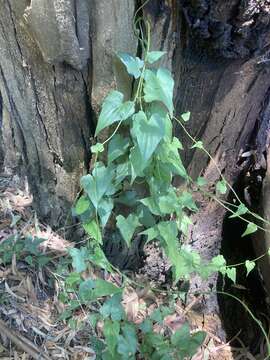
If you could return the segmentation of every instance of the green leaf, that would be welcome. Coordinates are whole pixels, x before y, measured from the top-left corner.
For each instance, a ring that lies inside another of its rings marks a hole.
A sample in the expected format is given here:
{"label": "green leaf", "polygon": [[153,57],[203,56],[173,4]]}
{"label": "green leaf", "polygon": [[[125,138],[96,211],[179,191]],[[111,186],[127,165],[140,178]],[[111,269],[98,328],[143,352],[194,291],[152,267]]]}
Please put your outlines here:
{"label": "green leaf", "polygon": [[111,266],[104,253],[100,246],[95,246],[94,251],[93,253],[89,254],[89,261],[101,268],[105,269],[106,271],[110,272],[112,271]]}
{"label": "green leaf", "polygon": [[21,220],[22,217],[19,215],[15,215],[11,213],[12,221],[10,225],[10,227],[15,227],[17,223]]}
{"label": "green leaf", "polygon": [[238,217],[247,213],[248,212],[248,208],[242,203],[240,204],[239,204],[236,212],[229,217],[229,218],[233,218]]}
{"label": "green leaf", "polygon": [[162,214],[160,210],[158,205],[157,200],[155,197],[149,197],[147,198],[141,199],[140,202],[146,206],[151,212],[153,214],[159,216],[163,215]]}
{"label": "green leaf", "polygon": [[83,195],[83,196],[80,197],[76,204],[75,211],[77,215],[80,215],[87,211],[91,206],[90,199],[89,201],[88,197]]}
{"label": "green leaf", "polygon": [[185,214],[183,214],[180,220],[180,231],[182,231],[184,235],[188,236],[188,232],[190,225],[192,225],[193,224],[191,219]]}
{"label": "green leaf", "polygon": [[233,268],[228,268],[226,269],[226,273],[227,277],[233,281],[234,284],[236,281],[236,268],[232,267]]}
{"label": "green leaf", "polygon": [[46,240],[41,238],[35,236],[35,237],[30,236],[32,235],[27,235],[24,241],[24,251],[28,252],[33,255],[35,255],[37,256],[41,254],[41,252],[38,246]]}
{"label": "green leaf", "polygon": [[119,51],[118,56],[122,62],[126,67],[128,73],[131,75],[136,79],[140,77],[141,73],[140,69],[144,66],[144,61],[143,61],[137,57],[135,58],[129,54],[120,52]]}
{"label": "green leaf", "polygon": [[151,320],[149,319],[145,319],[140,325],[139,327],[141,331],[145,334],[151,332],[153,328],[153,324]]}
{"label": "green leaf", "polygon": [[199,254],[197,252],[193,251],[192,251],[187,247],[182,246],[181,249],[180,253],[176,254],[175,255],[175,260],[174,264],[175,268],[175,282],[180,281],[178,280],[182,278],[185,279],[189,279],[191,274],[196,272],[200,274],[202,266],[201,262],[201,258]]}
{"label": "green leaf", "polygon": [[65,284],[70,287],[74,287],[74,286],[79,284],[81,281],[81,276],[80,274],[76,272],[72,272],[72,274],[71,272],[67,278],[66,277]]}
{"label": "green leaf", "polygon": [[132,116],[135,111],[135,104],[131,101],[123,102],[124,96],[121,92],[117,91],[112,91],[105,99],[103,103],[101,112],[98,120],[97,127],[95,133],[96,137],[100,131],[112,124],[119,121],[123,121]]}
{"label": "green leaf", "polygon": [[144,162],[146,163],[152,155],[165,134],[165,124],[164,120],[157,114],[153,114],[148,121],[144,112],[140,111],[133,116],[133,124],[132,135],[135,136]]}
{"label": "green leaf", "polygon": [[188,177],[186,170],[182,163],[179,153],[178,149],[182,147],[180,142],[175,139],[177,138],[173,138],[172,142],[166,141],[162,142],[159,146],[157,150],[157,154],[159,161],[160,162],[166,164],[167,168],[174,174],[180,175],[184,178]]}
{"label": "green leaf", "polygon": [[104,147],[102,143],[98,143],[92,146],[91,147],[91,152],[94,153],[102,153],[104,151]]}
{"label": "green leaf", "polygon": [[103,331],[108,349],[111,355],[115,358],[116,354],[116,349],[118,341],[118,337],[120,332],[120,326],[119,322],[116,321],[106,320],[104,323]]}
{"label": "green leaf", "polygon": [[72,258],[72,265],[76,272],[79,273],[80,273],[86,270],[87,268],[87,264],[86,262],[88,258],[88,250],[84,247],[79,248],[81,249],[74,248],[70,249],[69,252],[69,253]]}
{"label": "green leaf", "polygon": [[171,341],[172,345],[179,347],[183,344],[184,345],[185,345],[189,342],[190,336],[190,328],[188,323],[184,323],[179,330],[176,331],[171,337]]}
{"label": "green leaf", "polygon": [[120,198],[115,199],[115,202],[131,207],[135,206],[136,203],[138,199],[137,198],[137,192],[134,190],[130,190],[132,191],[127,191],[123,193],[118,197]]}
{"label": "green leaf", "polygon": [[203,186],[207,185],[207,180],[203,177],[198,177],[196,182],[198,186],[202,187]]}
{"label": "green leaf", "polygon": [[140,225],[138,218],[138,216],[134,214],[131,214],[126,218],[121,215],[118,215],[116,218],[117,222],[116,224],[122,236],[126,242],[129,247],[131,243],[131,240],[137,227]]}
{"label": "green leaf", "polygon": [[120,294],[116,294],[111,297],[112,298],[107,299],[100,309],[100,313],[103,317],[105,319],[109,317],[114,321],[120,321],[125,318],[125,312],[123,307],[121,303],[122,295]]}
{"label": "green leaf", "polygon": [[130,169],[130,164],[127,160],[126,162],[122,163],[118,165],[117,164],[116,171],[115,184],[117,185],[121,183],[125,178],[129,176],[131,172]]}
{"label": "green leaf", "polygon": [[105,197],[100,201],[98,209],[98,214],[100,218],[101,226],[104,228],[106,225],[112,212],[114,205],[113,199],[108,197]]}
{"label": "green leaf", "polygon": [[170,187],[168,192],[166,195],[160,196],[159,197],[157,201],[160,210],[162,214],[170,214],[176,212],[178,212],[181,208],[179,204],[177,195],[174,188]]}
{"label": "green leaf", "polygon": [[225,181],[223,180],[219,181],[218,181],[216,185],[216,191],[220,193],[221,194],[226,194],[227,190],[227,185]]}
{"label": "green leaf", "polygon": [[128,359],[131,356],[136,354],[137,350],[137,337],[135,328],[133,324],[131,324],[125,323],[123,327],[122,328],[122,333],[123,334],[118,337],[118,344],[117,349],[119,354],[122,355],[124,359]]}
{"label": "green leaf", "polygon": [[157,228],[156,227],[152,227],[140,233],[140,235],[146,235],[147,237],[147,243],[151,241],[159,236],[159,232]]}
{"label": "green leaf", "polygon": [[191,147],[191,149],[194,148],[204,149],[204,146],[202,141],[198,141],[194,143]]}
{"label": "green leaf", "polygon": [[155,226],[156,222],[155,218],[154,217],[148,208],[143,205],[139,205],[137,208],[137,212],[136,212],[138,216],[140,224],[146,227],[146,228]]}
{"label": "green leaf", "polygon": [[187,208],[192,211],[198,211],[198,208],[193,198],[192,194],[184,190],[179,198],[179,204],[181,204],[182,208]]}
{"label": "green leaf", "polygon": [[88,195],[94,206],[97,209],[101,199],[104,195],[111,185],[114,173],[108,166],[107,168],[101,163],[97,163],[91,175],[89,174],[81,178],[81,185],[85,191]]}
{"label": "green leaf", "polygon": [[102,244],[102,237],[101,232],[99,226],[96,221],[95,219],[94,219],[87,223],[84,223],[82,224],[84,229],[86,232],[90,237],[91,238],[97,241],[97,243]]}
{"label": "green leaf", "polygon": [[109,143],[108,150],[108,163],[110,163],[118,158],[124,154],[128,148],[129,144],[129,140],[128,138],[124,138],[119,134],[115,134]]}
{"label": "green leaf", "polygon": [[164,51],[152,51],[147,53],[146,61],[151,64],[152,64],[159,60],[160,58],[166,54],[166,52]]}
{"label": "green leaf", "polygon": [[162,313],[160,308],[155,309],[153,312],[152,312],[150,316],[151,320],[155,321],[156,322],[160,325],[164,324],[163,323],[164,317]]}
{"label": "green leaf", "polygon": [[178,249],[178,244],[179,242],[177,237],[178,233],[177,225],[176,222],[172,221],[162,221],[164,222],[160,222],[157,226],[161,236],[164,239],[167,246],[167,250],[168,256],[173,265],[176,265],[178,258],[177,259]]}
{"label": "green leaf", "polygon": [[184,149],[182,144],[179,140],[178,138],[174,137],[173,138],[171,143],[171,147],[175,150],[175,149],[179,150],[178,149],[182,150]]}
{"label": "green leaf", "polygon": [[144,161],[138,146],[137,145],[131,149],[129,158],[131,165],[131,172],[132,176],[131,179],[131,183],[133,183],[136,177],[141,177],[143,176],[143,172],[147,165],[148,164]]}
{"label": "green leaf", "polygon": [[226,262],[225,258],[221,255],[220,255],[213,257],[210,263],[206,264],[203,264],[200,271],[200,275],[202,279],[208,279],[210,275],[216,272],[220,272],[223,276],[224,274],[225,276],[227,268],[226,266]]}
{"label": "green leaf", "polygon": [[216,272],[218,271],[222,273],[223,274],[225,274],[227,268],[226,267],[226,261],[223,255],[218,255],[213,258],[212,257],[211,263],[210,263],[213,268],[213,271]]}
{"label": "green leaf", "polygon": [[167,69],[159,68],[156,73],[151,70],[146,70],[144,78],[145,79],[144,90],[144,100],[147,102],[160,101],[166,106],[172,116],[174,110],[173,101],[173,95],[174,81],[170,73]]}
{"label": "green leaf", "polygon": [[246,276],[248,276],[251,271],[255,268],[256,264],[254,261],[246,260],[245,265],[247,272]]}
{"label": "green leaf", "polygon": [[250,223],[249,222],[245,231],[242,235],[241,237],[243,237],[253,233],[257,231],[258,229],[257,225],[251,222]]}
{"label": "green leaf", "polygon": [[152,102],[148,108],[147,106],[146,112],[147,118],[149,118],[154,114],[158,114],[163,120],[164,118],[165,128],[165,133],[164,140],[170,142],[172,141],[172,137],[173,129],[172,120],[171,120],[167,110],[162,103],[158,102]]}
{"label": "green leaf", "polygon": [[171,336],[171,340],[172,344],[176,347],[178,355],[183,359],[186,358],[190,358],[195,355],[198,350],[198,349],[203,343],[206,337],[206,333],[201,331],[199,331],[192,335],[190,335],[190,329],[188,323],[185,323],[185,324]]}
{"label": "green leaf", "polygon": [[88,279],[81,283],[79,289],[79,295],[83,302],[84,301],[93,301],[105,296],[113,295],[122,292],[122,289],[117,287],[113,284],[102,279],[95,279],[97,280]]}
{"label": "green leaf", "polygon": [[190,119],[191,113],[189,112],[185,112],[187,113],[183,113],[181,116],[181,118],[184,120],[182,121],[188,122]]}

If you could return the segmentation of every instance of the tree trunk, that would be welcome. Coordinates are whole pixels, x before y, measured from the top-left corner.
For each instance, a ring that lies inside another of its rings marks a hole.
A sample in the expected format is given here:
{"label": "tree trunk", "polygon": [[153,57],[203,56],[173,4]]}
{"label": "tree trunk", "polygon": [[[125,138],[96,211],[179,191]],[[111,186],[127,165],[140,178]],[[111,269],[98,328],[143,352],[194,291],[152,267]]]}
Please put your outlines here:
{"label": "tree trunk", "polygon": [[[34,196],[35,206],[40,215],[54,226],[62,222],[76,196],[80,177],[88,168],[90,138],[102,99],[117,82],[126,95],[131,91],[131,84],[127,79],[119,78],[118,65],[113,52],[124,51],[135,54],[139,47],[132,30],[132,20],[135,10],[143,3],[138,0],[0,0],[0,90],[3,100],[3,129],[6,154],[5,165],[27,175]],[[234,183],[242,171],[250,165],[246,162],[239,161],[242,152],[252,149],[256,155],[256,163],[261,163],[267,146],[266,137],[261,129],[268,129],[268,110],[270,91],[269,70],[268,66],[270,6],[268,0],[226,0],[149,0],[143,10],[143,14],[152,24],[152,50],[167,50],[167,55],[161,63],[173,71],[175,78],[175,100],[177,115],[190,110],[193,116],[186,127],[192,135],[202,141],[229,182]],[[201,212],[195,216],[190,241],[207,260],[220,251],[224,215],[226,211],[215,203],[202,204]],[[212,160],[199,150],[188,150],[190,143],[180,128],[176,127],[176,133],[187,148],[182,155],[194,178],[203,172],[211,180],[220,179]],[[205,304],[207,313],[217,312],[217,303],[215,299]],[[207,291],[211,282],[216,284],[216,277],[203,284],[196,278],[193,282]]]}

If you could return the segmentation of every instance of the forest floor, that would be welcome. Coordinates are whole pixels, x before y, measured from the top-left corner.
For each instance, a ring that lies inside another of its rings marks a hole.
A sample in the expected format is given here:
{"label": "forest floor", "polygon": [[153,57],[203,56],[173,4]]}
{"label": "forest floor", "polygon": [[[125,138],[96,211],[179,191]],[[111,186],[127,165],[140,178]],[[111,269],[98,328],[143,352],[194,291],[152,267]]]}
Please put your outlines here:
{"label": "forest floor", "polygon": [[[71,259],[67,250],[75,245],[64,238],[61,229],[57,232],[52,231],[50,227],[40,222],[31,207],[32,199],[26,187],[20,185],[16,178],[2,175],[0,179],[0,359],[64,359],[85,360],[100,359],[103,346],[102,335],[102,322],[93,323],[91,316],[91,309],[80,305],[72,312],[72,304],[63,302],[61,298],[64,287],[64,279],[67,273],[71,271]],[[251,355],[246,347],[232,348],[229,343],[224,343],[216,334],[213,325],[213,320],[194,310],[198,298],[195,298],[185,306],[180,300],[176,305],[176,313],[166,316],[162,325],[156,326],[155,331],[161,333],[178,330],[187,319],[191,325],[192,330],[203,330],[207,333],[207,337],[201,349],[192,359],[196,360],[231,359],[263,359]],[[128,320],[139,323],[159,306],[166,303],[166,292],[153,292],[147,280],[148,275],[146,270],[144,274],[130,274],[135,281],[146,284],[144,288],[129,287],[124,293],[123,304]],[[160,279],[164,277],[164,266],[156,267],[160,257],[158,249],[153,245],[148,248],[148,269],[153,269],[153,277]],[[111,275],[94,269],[83,275],[86,277],[98,275],[120,286],[122,282],[120,274]]]}

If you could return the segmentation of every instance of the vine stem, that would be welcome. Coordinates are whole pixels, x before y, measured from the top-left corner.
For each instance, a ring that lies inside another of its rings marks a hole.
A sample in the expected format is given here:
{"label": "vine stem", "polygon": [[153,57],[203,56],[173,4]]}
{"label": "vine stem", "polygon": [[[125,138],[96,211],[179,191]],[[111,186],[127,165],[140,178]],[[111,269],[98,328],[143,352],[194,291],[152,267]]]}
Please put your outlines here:
{"label": "vine stem", "polygon": [[[240,204],[243,204],[238,195],[230,184],[226,179],[219,168],[215,160],[210,153],[206,150],[204,146],[201,149],[209,158],[213,163],[219,174],[222,179],[226,184],[232,192]],[[195,145],[196,142],[197,144],[197,140],[191,135],[183,124],[179,119],[174,116],[173,115],[173,119],[177,121],[177,123],[181,126],[185,133]],[[249,214],[256,218],[265,223],[270,226],[270,222],[253,212],[249,209],[247,208]],[[262,229],[262,228],[258,226],[258,228]],[[231,205],[236,206],[238,205],[235,205],[231,204]]]}
{"label": "vine stem", "polygon": [[[222,179],[228,186],[239,202],[240,203],[242,203],[240,199],[237,194],[233,188],[230,184],[226,179],[219,168],[215,160],[209,152],[203,147],[201,148],[213,163],[217,170],[219,174]],[[187,130],[180,120],[174,116],[173,115],[173,119],[177,121],[177,122],[182,128],[187,136],[191,139],[194,144],[198,142],[197,141]]]}

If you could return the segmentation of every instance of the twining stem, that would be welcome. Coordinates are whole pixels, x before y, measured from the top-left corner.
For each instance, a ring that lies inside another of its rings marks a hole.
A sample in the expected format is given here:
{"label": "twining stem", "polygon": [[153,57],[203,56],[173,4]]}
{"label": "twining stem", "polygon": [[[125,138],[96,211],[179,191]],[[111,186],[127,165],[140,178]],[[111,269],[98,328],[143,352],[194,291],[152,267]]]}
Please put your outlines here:
{"label": "twining stem", "polygon": [[[223,181],[227,185],[234,195],[239,203],[242,204],[242,202],[239,197],[238,195],[230,184],[226,179],[219,168],[218,165],[215,160],[209,152],[203,147],[202,146],[201,150],[207,155],[214,165]],[[182,128],[187,136],[191,139],[194,144],[197,143],[197,140],[191,135],[183,124],[179,119],[174,116],[173,115],[173,119],[177,121],[177,122]],[[253,212],[249,209],[247,208],[249,214],[268,225],[270,225],[270,222],[263,218],[257,214]],[[258,226],[258,228],[262,228]]]}

